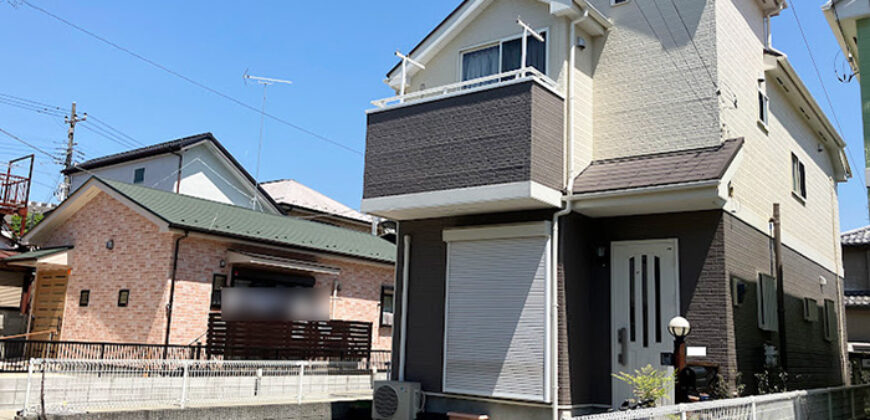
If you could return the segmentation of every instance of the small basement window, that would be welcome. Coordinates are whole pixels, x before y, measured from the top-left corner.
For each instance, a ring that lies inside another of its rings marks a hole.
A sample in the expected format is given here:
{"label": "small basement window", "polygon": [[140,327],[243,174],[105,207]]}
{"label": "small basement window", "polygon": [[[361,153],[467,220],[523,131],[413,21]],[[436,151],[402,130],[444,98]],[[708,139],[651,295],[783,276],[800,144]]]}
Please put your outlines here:
{"label": "small basement window", "polygon": [[221,308],[221,294],[222,288],[227,287],[227,276],[222,274],[214,274],[212,282],[211,301],[211,309],[217,309]]}
{"label": "small basement window", "polygon": [[760,273],[758,283],[758,324],[759,328],[765,331],[777,331],[778,329],[776,278],[766,274]]}
{"label": "small basement window", "polygon": [[394,287],[391,285],[383,285],[381,292],[381,303],[380,326],[383,327],[389,327],[393,326],[394,312]]}
{"label": "small basement window", "polygon": [[129,302],[129,289],[121,289],[119,292],[118,297],[118,301],[117,303],[118,307],[127,307]]}
{"label": "small basement window", "polygon": [[139,184],[144,182],[145,170],[145,168],[139,168],[134,170],[134,174],[133,181],[134,184]]}
{"label": "small basement window", "polygon": [[80,291],[80,295],[79,306],[82,307],[86,307],[90,304],[89,303],[90,290],[86,289]]}
{"label": "small basement window", "polygon": [[799,159],[796,154],[792,153],[792,192],[797,196],[804,200],[807,198],[806,179],[806,173],[804,164]]}

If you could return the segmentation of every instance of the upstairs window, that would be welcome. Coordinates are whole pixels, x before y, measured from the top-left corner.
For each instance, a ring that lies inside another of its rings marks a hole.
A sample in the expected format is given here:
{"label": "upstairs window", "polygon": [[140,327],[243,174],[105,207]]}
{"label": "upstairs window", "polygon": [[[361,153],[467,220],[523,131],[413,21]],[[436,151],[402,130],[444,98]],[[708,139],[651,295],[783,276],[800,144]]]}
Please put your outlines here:
{"label": "upstairs window", "polygon": [[133,183],[136,184],[140,184],[144,182],[145,168],[139,168],[134,170],[134,174]]}
{"label": "upstairs window", "polygon": [[[500,41],[496,44],[468,51],[462,53],[461,70],[462,81],[465,81],[487,76],[519,69],[522,55],[522,36]],[[531,36],[527,36],[527,53],[526,62],[529,67],[533,67],[546,75],[546,43],[547,35],[546,31],[539,31],[545,42],[539,41]]]}
{"label": "upstairs window", "polygon": [[803,200],[807,199],[806,178],[805,166],[793,152],[791,156],[792,160],[792,192]]}
{"label": "upstairs window", "polygon": [[837,314],[835,302],[833,300],[825,299],[824,302],[824,339],[827,341],[833,341],[836,339],[838,330],[837,323]]}
{"label": "upstairs window", "polygon": [[769,119],[769,99],[760,86],[758,92],[758,122],[767,130]]}

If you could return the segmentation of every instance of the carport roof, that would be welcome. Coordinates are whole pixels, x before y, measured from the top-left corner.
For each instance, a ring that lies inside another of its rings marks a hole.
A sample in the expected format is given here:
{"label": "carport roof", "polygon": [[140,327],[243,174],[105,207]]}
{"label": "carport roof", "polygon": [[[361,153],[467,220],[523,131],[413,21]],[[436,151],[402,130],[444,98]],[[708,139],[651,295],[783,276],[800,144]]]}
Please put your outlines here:
{"label": "carport roof", "polygon": [[56,254],[62,252],[67,251],[73,247],[66,246],[64,247],[56,247],[37,250],[22,253],[4,258],[2,261],[6,263],[13,262],[33,260],[36,260],[43,257]]}

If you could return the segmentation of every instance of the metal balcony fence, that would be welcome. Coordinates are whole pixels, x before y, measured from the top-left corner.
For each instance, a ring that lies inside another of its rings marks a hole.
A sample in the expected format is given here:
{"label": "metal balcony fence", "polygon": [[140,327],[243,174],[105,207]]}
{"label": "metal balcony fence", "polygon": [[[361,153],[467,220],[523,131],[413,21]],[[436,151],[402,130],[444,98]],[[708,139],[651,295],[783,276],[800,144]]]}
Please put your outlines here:
{"label": "metal balcony fence", "polygon": [[243,403],[301,404],[307,402],[353,400],[371,398],[373,381],[382,375],[369,369],[363,361],[233,361],[211,360],[84,360],[34,359],[29,365],[23,406],[25,414],[50,414],[79,413],[97,410],[180,408],[204,405],[221,405]]}

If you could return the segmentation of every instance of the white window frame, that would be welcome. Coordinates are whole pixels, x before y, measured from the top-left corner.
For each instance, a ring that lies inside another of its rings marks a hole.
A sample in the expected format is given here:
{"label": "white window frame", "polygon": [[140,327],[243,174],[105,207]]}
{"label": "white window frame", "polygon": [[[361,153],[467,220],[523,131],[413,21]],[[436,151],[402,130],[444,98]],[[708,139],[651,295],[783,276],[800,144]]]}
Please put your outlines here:
{"label": "white window frame", "polygon": [[763,85],[760,84],[758,88],[758,105],[759,107],[757,116],[758,122],[766,132],[769,128],[770,111],[769,108],[769,98],[764,90]]}
{"label": "white window frame", "polygon": [[442,238],[446,245],[446,250],[444,306],[444,329],[442,339],[441,387],[445,394],[458,394],[475,395],[491,398],[502,398],[535,401],[543,401],[538,396],[530,395],[488,395],[471,390],[464,390],[448,391],[446,386],[447,380],[447,345],[449,314],[449,301],[450,247],[452,242],[477,240],[516,239],[527,237],[546,237],[545,262],[546,269],[545,278],[545,325],[544,362],[543,370],[544,386],[543,402],[551,403],[556,396],[552,395],[552,383],[553,379],[551,373],[553,360],[551,352],[552,344],[552,314],[551,284],[553,280],[552,263],[552,246],[551,223],[547,221],[523,223],[505,225],[477,226],[465,228],[445,229],[442,233]]}
{"label": "white window frame", "polygon": [[[502,44],[511,41],[522,38],[523,34],[521,31],[519,34],[510,36],[473,45],[460,49],[458,59],[458,82],[463,82],[462,78],[463,72],[463,60],[464,54],[473,52],[496,46],[499,48],[498,60],[499,70],[497,74],[504,72],[502,68]],[[535,28],[536,32],[545,34],[544,51],[544,60],[545,70],[541,72],[549,77],[550,62],[549,64],[550,53],[549,55],[550,44],[549,27]]]}
{"label": "white window frame", "polygon": [[[765,331],[775,332],[778,331],[778,317],[776,291],[777,282],[775,277],[764,273],[759,273],[757,279],[758,279],[757,288],[757,306],[758,310],[757,315],[759,328]],[[765,292],[764,283],[771,283],[774,290],[773,294],[774,298],[771,302],[764,300]]]}
{"label": "white window frame", "polygon": [[807,200],[808,193],[807,192],[806,167],[796,153],[791,153],[791,159],[790,163],[791,167],[791,180],[792,184],[791,189],[793,195],[803,202]]}

